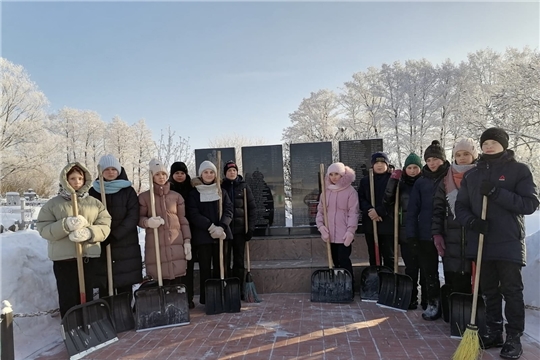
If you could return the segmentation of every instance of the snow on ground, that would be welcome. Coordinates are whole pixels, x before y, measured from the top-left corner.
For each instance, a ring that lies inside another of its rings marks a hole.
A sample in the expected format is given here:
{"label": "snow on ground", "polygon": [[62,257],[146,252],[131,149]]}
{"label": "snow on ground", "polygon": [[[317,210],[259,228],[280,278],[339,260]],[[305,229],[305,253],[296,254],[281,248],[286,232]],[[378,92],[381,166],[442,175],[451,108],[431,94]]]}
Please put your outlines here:
{"label": "snow on ground", "polygon": [[[12,304],[14,313],[26,314],[57,309],[57,294],[55,280],[52,269],[52,263],[47,256],[47,242],[40,237],[36,230],[24,230],[15,232],[8,232],[0,234],[0,281],[0,300],[7,300]],[[14,322],[14,331],[16,359],[31,359],[34,355],[54,346],[62,341],[60,331],[60,316],[43,315],[34,317],[15,317]],[[525,285],[524,295],[526,304],[533,306],[540,306],[539,278],[540,274],[540,211],[526,218],[527,234],[527,265],[522,272]],[[526,333],[540,342],[540,311],[528,309],[527,313]],[[10,216],[14,218],[12,223],[20,218],[20,213],[6,212],[2,214],[2,221]],[[139,232],[139,241],[144,254],[144,229]],[[10,208],[2,206],[0,209]]]}

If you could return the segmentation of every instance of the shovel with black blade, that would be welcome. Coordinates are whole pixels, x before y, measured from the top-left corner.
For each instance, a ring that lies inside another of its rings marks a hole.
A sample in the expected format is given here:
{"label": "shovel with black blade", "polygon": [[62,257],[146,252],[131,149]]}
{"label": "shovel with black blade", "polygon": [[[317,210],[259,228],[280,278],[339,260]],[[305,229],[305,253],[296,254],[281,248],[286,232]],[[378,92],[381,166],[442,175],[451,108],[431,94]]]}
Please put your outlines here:
{"label": "shovel with black blade", "polygon": [[[80,295],[80,300],[81,304],[70,308],[62,319],[61,325],[64,342],[71,360],[79,359],[118,340],[116,331],[111,320],[110,311],[108,303],[101,299],[96,300],[86,303],[86,296],[83,259],[82,255],[83,251],[81,242],[75,243]],[[77,194],[72,192],[71,196],[74,217],[78,216]]]}
{"label": "shovel with black blade", "polygon": [[[158,287],[146,287],[135,291],[136,327],[137,332],[156,329],[186,325],[190,323],[189,307],[185,285],[181,284],[164,286],[162,276],[160,247],[158,229],[154,227],[154,239],[156,258],[156,262],[158,281]],[[150,180],[150,197],[152,217],[156,217],[154,188],[153,185],[153,175],[151,171],[149,172]]]}
{"label": "shovel with black blade", "polygon": [[[129,293],[114,294],[113,278],[112,261],[111,246],[109,243],[106,247],[107,274],[108,292],[108,297],[102,297],[109,305],[116,330],[119,333],[130,330],[135,329],[135,323],[131,303],[131,294]],[[107,207],[104,181],[101,166],[98,165],[99,180],[100,184],[101,200],[104,206]]]}
{"label": "shovel with black blade", "polygon": [[[374,242],[375,262],[377,266],[371,266],[364,268],[361,274],[361,299],[370,302],[377,302],[379,297],[380,283],[378,274],[384,272],[392,274],[392,271],[388,268],[380,265],[380,261],[378,239],[377,224],[376,220],[373,220]],[[373,169],[369,169],[370,197],[372,206],[375,206],[375,198],[373,174]]]}
{"label": "shovel with black blade", "polygon": [[394,273],[392,274],[384,272],[379,273],[380,289],[377,305],[383,307],[390,308],[401,311],[407,311],[411,301],[413,286],[412,280],[408,275],[398,274],[398,255],[399,221],[399,183],[396,190],[396,197],[394,209]]}
{"label": "shovel with black blade", "polygon": [[[205,289],[206,299],[205,310],[207,315],[211,315],[223,313],[233,313],[240,312],[241,308],[241,287],[239,278],[224,278],[223,249],[223,240],[220,236],[219,241],[220,279],[208,279],[205,283]],[[216,181],[219,195],[218,210],[219,219],[221,219],[222,213],[222,196],[220,184],[219,170],[218,170],[216,176]],[[217,151],[217,170],[221,168],[221,151]]]}
{"label": "shovel with black blade", "polygon": [[[334,268],[331,253],[330,238],[326,242],[327,256],[329,269],[325,270],[317,270],[312,274],[311,281],[311,302],[338,303],[346,303],[354,301],[353,285],[352,276],[348,270],[340,268]],[[320,200],[322,203],[324,218],[324,226],[328,228],[328,219],[326,203],[326,195],[324,177],[324,164],[320,164],[320,171],[319,173],[322,190]]]}

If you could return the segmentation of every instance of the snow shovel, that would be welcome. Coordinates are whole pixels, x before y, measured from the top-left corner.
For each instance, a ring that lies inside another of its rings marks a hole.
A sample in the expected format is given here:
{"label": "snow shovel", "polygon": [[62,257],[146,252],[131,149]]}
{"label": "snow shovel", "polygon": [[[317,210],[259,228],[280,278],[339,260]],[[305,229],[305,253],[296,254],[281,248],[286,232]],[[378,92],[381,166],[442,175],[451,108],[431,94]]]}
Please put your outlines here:
{"label": "snow shovel", "polygon": [[[364,268],[361,274],[361,299],[370,302],[377,302],[379,297],[379,288],[380,284],[379,279],[379,273],[383,272],[392,273],[392,271],[386,267],[382,267],[380,264],[379,249],[378,241],[377,224],[376,220],[373,220],[375,258],[376,266],[371,266]],[[370,196],[372,207],[375,203],[375,199],[373,175],[373,169],[369,169]]]}
{"label": "snow shovel", "polygon": [[[110,296],[102,297],[109,305],[112,317],[117,333],[119,333],[134,329],[135,323],[131,303],[131,294],[129,293],[114,294],[113,278],[112,261],[111,246],[109,243],[106,247],[107,275],[108,295]],[[106,200],[104,181],[101,166],[99,164],[98,167],[101,197],[101,201],[105,207],[107,207]]]}
{"label": "snow shovel", "polygon": [[[68,310],[62,320],[61,326],[64,342],[71,360],[80,359],[91,353],[112,343],[118,341],[117,334],[111,320],[110,311],[107,302],[101,299],[95,300],[87,303],[85,285],[83,260],[82,253],[83,253],[82,244],[80,242],[75,243],[80,295],[80,300],[81,304],[74,306]],[[78,216],[77,194],[72,192],[71,199],[72,197],[73,216]]]}
{"label": "snow shovel", "polygon": [[[250,270],[251,269],[250,262],[250,258],[249,241],[246,241],[245,246],[247,265],[247,272],[245,278],[245,282],[244,297],[246,302],[253,303],[257,303],[261,302],[258,296],[252,276]],[[244,207],[244,211],[245,231],[247,233],[249,229],[248,222],[247,193],[246,188],[243,192]]]}
{"label": "snow shovel", "polygon": [[397,310],[406,312],[410,304],[413,290],[413,283],[411,278],[408,275],[398,274],[398,255],[399,221],[399,183],[396,192],[396,197],[394,209],[394,273],[392,274],[384,272],[379,272],[380,290],[377,305],[383,307],[391,308]]}
{"label": "snow shovel", "polygon": [[[189,307],[185,285],[181,284],[164,286],[162,276],[160,246],[158,228],[153,228],[158,282],[158,287],[149,287],[135,291],[136,331],[138,332],[142,331],[186,325],[190,323]],[[150,170],[150,200],[152,217],[156,216],[154,191],[153,184],[153,177]]]}
{"label": "snow shovel", "polygon": [[[330,239],[325,242],[327,251],[328,265],[329,269],[321,270],[316,270],[311,277],[311,302],[338,303],[348,303],[353,301],[354,297],[352,276],[348,270],[340,268],[334,268],[331,253]],[[319,173],[322,192],[320,198],[322,205],[324,217],[324,226],[328,228],[328,217],[326,203],[326,197],[324,177],[324,164],[320,164],[320,171]]]}
{"label": "snow shovel", "polygon": [[[210,279],[206,280],[205,285],[206,300],[205,309],[207,315],[210,315],[224,313],[233,313],[240,312],[241,306],[241,292],[240,279],[236,278],[224,278],[223,249],[223,239],[219,237],[220,278],[221,279]],[[219,200],[218,201],[218,209],[219,219],[221,219],[222,213],[222,196],[220,184],[219,170],[218,170],[216,176],[216,182],[218,185]],[[221,151],[217,151],[217,170],[221,168]]]}

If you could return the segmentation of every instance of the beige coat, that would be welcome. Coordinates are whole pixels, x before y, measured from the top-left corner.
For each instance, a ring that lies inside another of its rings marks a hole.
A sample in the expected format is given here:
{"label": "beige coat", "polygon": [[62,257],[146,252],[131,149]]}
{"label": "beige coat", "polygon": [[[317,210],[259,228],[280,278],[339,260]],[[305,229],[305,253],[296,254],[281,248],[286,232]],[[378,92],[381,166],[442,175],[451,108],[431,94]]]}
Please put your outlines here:
{"label": "beige coat", "polygon": [[[185,216],[185,203],[183,197],[179,194],[170,190],[170,183],[161,186],[154,183],[154,188],[156,212],[156,216],[160,216],[165,220],[165,224],[158,227],[158,233],[160,248],[162,278],[171,280],[186,274],[187,263],[184,252],[184,243],[190,243],[191,235],[188,221]],[[147,221],[152,215],[150,203],[150,193],[147,191],[139,194],[140,216],[139,226],[145,228],[146,232],[145,243],[145,262],[147,274],[157,280],[157,272],[155,248],[154,235],[154,230],[148,227]]]}

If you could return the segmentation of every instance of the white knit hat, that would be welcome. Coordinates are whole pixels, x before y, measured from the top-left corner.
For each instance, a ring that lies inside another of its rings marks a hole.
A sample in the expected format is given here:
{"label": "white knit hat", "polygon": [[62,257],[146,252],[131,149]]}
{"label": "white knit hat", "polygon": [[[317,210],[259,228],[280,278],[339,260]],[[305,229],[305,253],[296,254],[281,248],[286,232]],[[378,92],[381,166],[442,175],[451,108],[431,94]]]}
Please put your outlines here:
{"label": "white knit hat", "polygon": [[169,173],[166,166],[159,160],[155,159],[151,159],[149,163],[149,168],[152,174],[153,175],[157,174],[156,173],[161,171],[166,173],[168,177]]}
{"label": "white knit hat", "polygon": [[337,173],[343,176],[345,173],[345,166],[344,164],[340,162],[337,162],[332,164],[328,167],[327,174],[333,173]]}
{"label": "white knit hat", "polygon": [[214,171],[215,174],[217,174],[217,169],[215,165],[210,161],[206,160],[201,163],[199,167],[198,175],[201,176],[203,171],[209,169],[213,171]]}
{"label": "white knit hat", "polygon": [[478,157],[478,149],[473,139],[471,138],[462,138],[457,141],[454,146],[452,152],[453,157],[455,157],[455,155],[458,151],[462,151],[463,150],[468,152],[472,155],[473,159],[477,159]]}
{"label": "white knit hat", "polygon": [[111,154],[109,154],[101,157],[99,161],[99,165],[101,169],[102,172],[106,169],[110,167],[115,168],[118,172],[119,175],[121,172],[121,166],[120,162],[116,159],[116,157]]}

